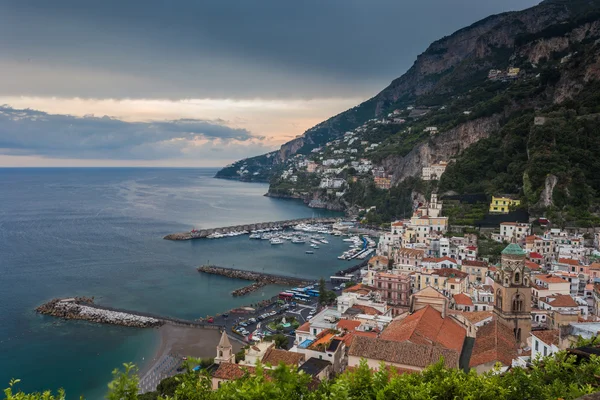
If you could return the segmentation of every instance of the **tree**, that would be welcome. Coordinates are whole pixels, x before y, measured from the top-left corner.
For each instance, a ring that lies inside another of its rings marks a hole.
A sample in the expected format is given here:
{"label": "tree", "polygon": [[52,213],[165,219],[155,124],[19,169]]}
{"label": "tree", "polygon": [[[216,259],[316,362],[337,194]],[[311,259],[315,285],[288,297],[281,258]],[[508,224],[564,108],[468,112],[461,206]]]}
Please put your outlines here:
{"label": "tree", "polygon": [[107,397],[108,400],[136,400],[138,391],[139,378],[137,374],[138,370],[136,366],[132,363],[124,363],[124,372],[118,369],[112,370],[113,380],[108,384],[109,390]]}
{"label": "tree", "polygon": [[327,302],[328,298],[326,285],[325,281],[323,277],[321,277],[319,281],[319,304],[323,305],[328,303]]}

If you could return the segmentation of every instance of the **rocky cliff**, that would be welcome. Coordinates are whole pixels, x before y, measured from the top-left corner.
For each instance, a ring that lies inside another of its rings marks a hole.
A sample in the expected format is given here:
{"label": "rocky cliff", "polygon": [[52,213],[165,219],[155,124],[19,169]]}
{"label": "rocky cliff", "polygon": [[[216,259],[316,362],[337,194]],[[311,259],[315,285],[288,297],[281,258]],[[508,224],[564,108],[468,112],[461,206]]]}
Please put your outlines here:
{"label": "rocky cliff", "polygon": [[[302,136],[282,145],[273,158],[260,156],[240,161],[251,164],[249,173],[243,176],[230,173],[226,168],[217,174],[218,177],[265,181],[277,170],[276,166],[284,162],[291,156],[297,153],[305,153],[338,137],[348,130],[353,129],[370,119],[382,115],[392,108],[417,102],[421,98],[446,95],[460,89],[461,85],[475,75],[484,73],[491,68],[508,66],[509,62],[508,57],[501,57],[512,52],[520,38],[540,33],[552,26],[586,13],[600,4],[599,0],[545,0],[538,5],[522,11],[505,13],[488,17],[439,40],[431,44],[426,51],[419,55],[411,68],[404,74],[372,98],[357,106],[325,121],[306,131]],[[529,50],[523,50],[533,63],[545,56],[550,52],[564,47],[564,39],[558,39],[540,44],[533,44],[534,48]],[[561,98],[568,97],[571,91],[567,88]],[[591,73],[596,74],[598,69],[594,69]],[[235,163],[234,168],[242,166]]]}
{"label": "rocky cliff", "polygon": [[450,160],[481,139],[487,137],[497,131],[499,127],[500,114],[487,118],[483,118],[467,122],[445,132],[439,133],[426,142],[418,145],[404,157],[400,156],[390,156],[383,160],[382,164],[386,171],[393,176],[393,184],[397,184],[409,177],[419,176],[423,168],[437,162],[444,160]]}

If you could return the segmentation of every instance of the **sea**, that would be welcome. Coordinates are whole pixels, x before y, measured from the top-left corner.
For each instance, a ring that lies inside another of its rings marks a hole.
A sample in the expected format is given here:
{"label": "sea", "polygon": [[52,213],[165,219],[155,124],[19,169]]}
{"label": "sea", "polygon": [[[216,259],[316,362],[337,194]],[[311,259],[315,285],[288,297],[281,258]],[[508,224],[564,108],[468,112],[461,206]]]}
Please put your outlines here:
{"label": "sea", "polygon": [[33,391],[65,389],[68,399],[84,398],[93,400],[105,398],[112,371],[128,361],[141,366],[154,355],[159,342],[158,331],[62,320],[35,314],[35,307],[55,297],[90,296],[99,304],[190,319],[211,315],[268,298],[278,293],[282,287],[270,286],[247,296],[234,298],[229,293],[248,282],[197,273],[196,267],[208,263],[221,266],[313,278],[327,277],[352,264],[336,259],[348,246],[339,238],[333,237],[312,255],[304,254],[309,245],[286,244],[272,247],[267,241],[249,240],[248,236],[176,242],[162,239],[166,234],[203,228],[298,218],[341,215],[333,212],[308,208],[302,202],[264,197],[269,185],[214,179],[215,169],[94,168],[0,169],[0,389],[7,387],[11,378],[21,379],[15,389]]}

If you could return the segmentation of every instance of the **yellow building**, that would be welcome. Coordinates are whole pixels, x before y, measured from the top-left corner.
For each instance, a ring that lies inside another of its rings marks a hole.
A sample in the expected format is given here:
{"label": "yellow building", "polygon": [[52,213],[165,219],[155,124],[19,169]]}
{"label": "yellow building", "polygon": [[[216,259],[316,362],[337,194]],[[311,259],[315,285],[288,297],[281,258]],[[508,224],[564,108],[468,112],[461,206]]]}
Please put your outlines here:
{"label": "yellow building", "polygon": [[517,200],[506,197],[494,197],[493,195],[489,211],[491,213],[509,213],[509,207],[514,207],[520,205],[520,200]]}

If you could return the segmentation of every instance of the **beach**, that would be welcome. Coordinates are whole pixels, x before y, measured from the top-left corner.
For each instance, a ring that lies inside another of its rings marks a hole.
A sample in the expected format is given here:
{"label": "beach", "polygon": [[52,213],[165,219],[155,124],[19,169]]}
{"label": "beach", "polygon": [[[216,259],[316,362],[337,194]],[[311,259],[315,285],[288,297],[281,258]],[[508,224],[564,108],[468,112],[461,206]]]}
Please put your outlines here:
{"label": "beach", "polygon": [[[216,355],[216,348],[221,337],[221,332],[217,329],[209,329],[197,327],[189,327],[166,324],[158,328],[160,338],[158,348],[152,360],[148,360],[143,366],[140,372],[140,377],[145,380],[149,379],[151,374],[158,376],[168,373],[175,365],[176,361],[174,356],[181,356],[201,358],[214,358]],[[238,351],[243,347],[241,343],[235,340],[230,340],[234,352]]]}

